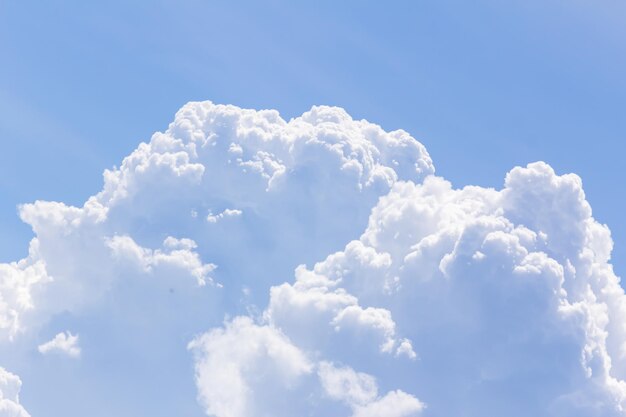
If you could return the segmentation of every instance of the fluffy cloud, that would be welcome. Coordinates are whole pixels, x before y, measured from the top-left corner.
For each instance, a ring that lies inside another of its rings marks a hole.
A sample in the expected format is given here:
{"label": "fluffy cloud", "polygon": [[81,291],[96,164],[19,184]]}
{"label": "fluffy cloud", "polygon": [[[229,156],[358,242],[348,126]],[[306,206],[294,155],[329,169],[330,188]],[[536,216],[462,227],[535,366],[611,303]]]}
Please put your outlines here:
{"label": "fluffy cloud", "polygon": [[[81,208],[42,200],[20,207],[20,216],[35,232],[27,258],[0,266],[0,344],[35,339],[36,330],[52,320],[72,320],[80,325],[105,324],[107,343],[130,352],[149,369],[167,369],[166,375],[183,362],[169,359],[172,352],[186,356],[185,345],[190,339],[199,401],[208,414],[223,417],[276,415],[427,416],[623,416],[626,409],[626,297],[610,265],[612,242],[608,228],[595,221],[577,175],[557,175],[545,162],[511,169],[501,190],[470,186],[458,190],[435,173],[426,149],[403,131],[387,132],[368,122],[354,120],[342,109],[321,106],[287,122],[274,111],[254,111],[204,102],[185,105],[165,132],[157,133],[126,157],[119,167],[105,172],[102,191],[89,198]],[[168,377],[169,389],[181,385],[174,377]],[[84,350],[90,337],[80,330]]]}
{"label": "fluffy cloud", "polygon": [[419,414],[425,406],[414,397],[400,390],[388,392],[384,397],[378,397],[378,389],[376,381],[372,376],[364,373],[356,372],[350,367],[335,367],[332,363],[322,362],[319,367],[319,376],[323,387],[326,393],[330,398],[347,403],[353,410],[352,417],[403,417]]}
{"label": "fluffy cloud", "polygon": [[27,411],[19,404],[19,394],[21,386],[21,380],[15,375],[5,370],[4,368],[0,367],[0,417],[30,417]]}
{"label": "fluffy cloud", "polygon": [[359,373],[348,367],[338,368],[331,363],[327,362],[321,362],[318,373],[323,387],[329,397],[338,400],[342,400],[351,405],[357,406],[367,404],[375,400],[378,394],[378,390],[375,379],[370,375],[363,373]]}
{"label": "fluffy cloud", "polygon": [[[389,310],[370,306],[362,307],[356,298],[340,286],[341,278],[330,274],[324,275],[322,264],[317,264],[315,271],[308,271],[301,265],[296,271],[296,282],[292,285],[286,283],[271,289],[270,305],[264,315],[267,320],[288,332],[299,343],[310,347],[312,342],[318,347],[321,339],[325,339],[330,346],[338,343],[334,336],[339,333],[349,333],[348,338],[342,344],[360,340],[376,340],[380,351],[388,353],[394,352],[412,357],[416,356],[408,340],[403,341],[402,349],[399,348],[401,343],[396,337],[396,326]],[[348,257],[358,254],[360,260],[366,260],[368,255],[361,252],[362,246],[356,242],[347,248]],[[373,276],[380,265],[385,265],[387,258],[382,259],[371,252],[368,265],[374,269]],[[345,268],[340,271],[341,277],[346,277],[357,268],[365,269],[359,264],[355,269]]]}
{"label": "fluffy cloud", "polygon": [[68,331],[66,332],[58,333],[53,339],[38,346],[38,351],[43,354],[56,353],[66,355],[70,357],[76,358],[80,356],[81,350],[79,343],[79,335],[73,335]]}

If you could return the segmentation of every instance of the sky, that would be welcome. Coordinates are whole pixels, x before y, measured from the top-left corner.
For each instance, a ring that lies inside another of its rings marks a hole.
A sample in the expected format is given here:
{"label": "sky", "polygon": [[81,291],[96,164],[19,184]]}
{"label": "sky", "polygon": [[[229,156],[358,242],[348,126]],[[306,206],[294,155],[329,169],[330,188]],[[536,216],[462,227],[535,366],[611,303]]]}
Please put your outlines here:
{"label": "sky", "polygon": [[[625,340],[617,324],[606,324],[596,312],[605,308],[609,323],[619,323],[624,297],[617,278],[626,272],[626,189],[622,170],[626,119],[626,5],[619,1],[212,2],[0,2],[0,330],[7,330],[7,341],[0,340],[0,392],[14,392],[18,375],[22,385],[18,402],[32,415],[623,415],[608,409],[594,409],[590,404],[622,404],[623,367],[618,346]],[[201,151],[189,145],[216,136],[215,150]],[[223,348],[240,340],[253,340],[234,353]],[[506,285],[488,279],[505,267]],[[540,276],[532,285],[518,282],[519,276]],[[452,347],[460,343],[476,350],[465,354]],[[41,200],[65,204],[18,206]],[[245,113],[242,109],[275,109],[268,113]],[[483,277],[471,287],[461,277]],[[543,380],[542,390],[529,389],[532,381]],[[23,294],[30,294],[34,308],[26,308]],[[415,325],[409,318],[437,316]],[[607,330],[605,341],[590,329]],[[338,270],[361,272],[336,277]],[[212,101],[182,108],[189,101]],[[286,406],[280,398],[300,398]],[[238,163],[242,171],[231,171],[230,164]]]}

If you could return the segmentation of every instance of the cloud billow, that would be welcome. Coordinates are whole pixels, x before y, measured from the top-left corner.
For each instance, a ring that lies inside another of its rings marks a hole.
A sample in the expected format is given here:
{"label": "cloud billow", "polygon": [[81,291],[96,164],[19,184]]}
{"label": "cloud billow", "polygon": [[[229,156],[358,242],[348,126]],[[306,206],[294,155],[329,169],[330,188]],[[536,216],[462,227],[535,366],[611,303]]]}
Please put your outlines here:
{"label": "cloud billow", "polygon": [[[96,317],[121,330],[118,342],[133,352],[175,351],[193,357],[198,400],[207,414],[219,417],[312,415],[379,416],[622,416],[626,405],[626,298],[609,262],[612,245],[609,229],[594,220],[579,178],[572,174],[559,176],[542,161],[510,170],[500,190],[471,186],[457,189],[437,175],[426,149],[404,131],[386,132],[370,122],[353,120],[343,109],[321,106],[287,122],[272,110],[255,111],[203,102],[185,105],[165,132],[156,134],[125,158],[120,167],[104,172],[104,187],[81,207],[40,201],[20,207],[20,215],[36,233],[26,259],[0,266],[0,337],[5,345],[21,338],[37,344],[37,329],[48,326],[60,314]],[[183,370],[162,385],[174,386],[179,378],[195,378]],[[88,335],[81,330],[81,351],[88,357]],[[72,347],[59,338],[68,353]]]}

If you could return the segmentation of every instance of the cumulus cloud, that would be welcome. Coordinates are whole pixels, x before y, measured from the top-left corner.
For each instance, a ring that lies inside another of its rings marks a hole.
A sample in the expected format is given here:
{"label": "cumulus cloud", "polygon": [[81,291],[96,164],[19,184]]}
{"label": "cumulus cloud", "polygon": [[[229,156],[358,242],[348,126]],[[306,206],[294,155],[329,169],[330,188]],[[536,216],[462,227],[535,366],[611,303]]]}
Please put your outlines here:
{"label": "cumulus cloud", "polygon": [[4,368],[0,367],[0,417],[30,417],[30,414],[20,405],[19,398],[19,394],[21,387],[21,381],[19,377],[5,370]]}
{"label": "cumulus cloud", "polygon": [[[343,109],[321,106],[287,122],[274,110],[255,111],[205,102],[184,105],[166,131],[155,134],[125,158],[120,166],[105,172],[103,188],[79,207],[44,200],[20,206],[20,216],[36,233],[25,259],[0,266],[0,343],[13,343],[62,315],[108,323],[121,343],[136,343],[136,360],[148,360],[146,352],[162,352],[161,359],[190,342],[199,401],[207,414],[226,417],[266,415],[425,416],[622,416],[626,407],[626,297],[610,263],[612,244],[609,229],[594,219],[579,178],[573,174],[557,175],[549,165],[540,162],[510,170],[500,190],[473,186],[457,189],[437,175],[425,148],[404,131],[387,132],[366,121],[353,120]],[[181,362],[155,360],[152,366],[167,367]],[[66,344],[70,334],[56,336]]]}
{"label": "cumulus cloud", "polygon": [[79,345],[79,335],[72,335],[69,331],[58,333],[53,339],[38,346],[38,351],[42,354],[56,353],[59,354],[66,355],[73,358],[79,357],[81,353],[81,349]]}

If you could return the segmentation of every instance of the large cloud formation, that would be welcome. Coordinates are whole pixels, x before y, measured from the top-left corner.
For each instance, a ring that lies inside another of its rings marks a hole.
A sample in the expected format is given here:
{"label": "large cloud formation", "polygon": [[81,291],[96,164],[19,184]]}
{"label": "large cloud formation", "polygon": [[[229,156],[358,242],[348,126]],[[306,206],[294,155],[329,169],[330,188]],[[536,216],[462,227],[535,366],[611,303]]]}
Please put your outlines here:
{"label": "large cloud formation", "polygon": [[[354,121],[342,108],[318,107],[287,123],[274,111],[254,111],[204,102],[185,105],[164,133],[158,133],[128,156],[119,167],[105,172],[103,190],[80,207],[42,201],[22,206],[19,214],[36,232],[26,259],[0,266],[0,335],[8,345],[19,338],[36,340],[37,331],[60,314],[97,317],[138,336],[138,351],[179,349],[172,341],[187,338],[194,360],[199,403],[207,414],[219,417],[303,415],[388,416],[626,416],[626,298],[609,262],[612,245],[609,229],[594,220],[579,178],[572,174],[559,176],[544,162],[510,170],[501,190],[470,186],[458,190],[436,175],[426,149],[404,131],[387,132],[366,121]],[[81,343],[90,339],[81,331]]]}

